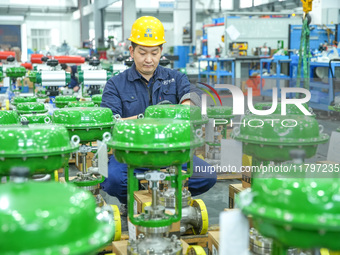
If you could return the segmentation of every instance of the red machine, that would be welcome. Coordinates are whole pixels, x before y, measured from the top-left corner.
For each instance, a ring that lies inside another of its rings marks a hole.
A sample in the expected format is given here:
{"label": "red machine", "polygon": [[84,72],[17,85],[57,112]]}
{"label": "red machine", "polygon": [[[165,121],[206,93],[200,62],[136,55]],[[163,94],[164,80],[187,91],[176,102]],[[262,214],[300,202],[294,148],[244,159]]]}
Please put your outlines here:
{"label": "red machine", "polygon": [[[85,62],[85,58],[84,57],[76,56],[54,56],[54,60],[55,59],[59,61],[59,64],[66,63],[80,63],[80,64]],[[34,63],[39,64],[43,63],[41,59],[44,55],[42,54],[32,54],[31,57],[31,63]],[[51,56],[46,56],[49,58],[51,58]]]}

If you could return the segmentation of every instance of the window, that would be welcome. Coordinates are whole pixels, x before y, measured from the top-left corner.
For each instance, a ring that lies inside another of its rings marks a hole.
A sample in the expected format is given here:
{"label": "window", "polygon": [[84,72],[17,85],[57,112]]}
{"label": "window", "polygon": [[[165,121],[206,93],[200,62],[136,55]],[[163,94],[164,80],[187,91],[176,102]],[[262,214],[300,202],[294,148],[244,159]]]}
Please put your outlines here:
{"label": "window", "polygon": [[35,49],[40,50],[44,50],[48,48],[50,46],[51,42],[50,30],[48,29],[32,29],[31,32],[32,44],[32,48]]}

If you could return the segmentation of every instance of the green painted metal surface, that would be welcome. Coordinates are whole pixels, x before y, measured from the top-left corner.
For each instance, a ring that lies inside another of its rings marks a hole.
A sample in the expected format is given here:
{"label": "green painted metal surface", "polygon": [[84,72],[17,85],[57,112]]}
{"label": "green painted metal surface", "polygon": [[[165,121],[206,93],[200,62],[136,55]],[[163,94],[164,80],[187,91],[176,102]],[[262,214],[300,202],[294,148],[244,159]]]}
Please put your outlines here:
{"label": "green painted metal surface", "polygon": [[[296,173],[287,174],[286,177],[294,177],[292,178],[262,178],[258,176],[253,176],[251,190],[240,193],[236,200],[238,207],[247,215],[252,215],[255,227],[260,231],[262,235],[273,238],[286,246],[291,246],[308,249],[323,247],[335,250],[340,250],[340,244],[339,240],[340,232],[340,189],[339,168],[331,170],[329,167],[320,169],[326,178],[309,178],[305,173],[306,167],[301,168],[302,173],[298,173],[301,178],[294,178]],[[293,169],[295,168],[287,165],[288,168]],[[301,165],[296,165],[299,170]]]}
{"label": "green painted metal surface", "polygon": [[19,124],[19,117],[16,111],[11,111],[4,110],[0,111],[0,125],[8,125]]}
{"label": "green painted metal surface", "polygon": [[208,122],[208,119],[204,116],[201,115],[201,110],[199,107],[195,106],[184,105],[178,104],[166,104],[164,105],[155,105],[147,107],[144,114],[145,118],[158,118],[162,119],[167,118],[172,119],[185,120],[190,121],[191,124],[196,125],[202,125]]}
{"label": "green painted metal surface", "polygon": [[3,73],[4,72],[0,71],[0,81],[4,80],[3,79]]}
{"label": "green painted metal surface", "polygon": [[280,115],[261,116],[249,115],[245,115],[243,119],[240,122],[246,125],[241,124],[240,127],[235,127],[231,136],[235,139],[243,142],[243,151],[245,154],[253,156],[261,160],[284,161],[290,160],[290,151],[295,148],[300,147],[305,151],[307,159],[315,155],[317,149],[317,145],[328,141],[329,137],[328,135],[322,132],[316,119],[312,117],[295,115],[284,116]]}
{"label": "green painted metal surface", "polygon": [[81,142],[87,142],[99,140],[103,140],[103,135],[106,131],[111,133],[115,124],[115,120],[110,109],[106,108],[96,107],[76,107],[72,108],[68,108],[58,109],[54,111],[52,121],[57,124],[61,124],[66,127],[70,135],[70,136],[77,135],[80,137]]}
{"label": "green painted metal surface", "polygon": [[70,102],[68,103],[68,107],[94,107],[95,105],[95,103],[91,101],[73,101],[75,102]]}
{"label": "green painted metal surface", "polygon": [[55,97],[55,104],[57,108],[63,108],[67,106],[69,102],[75,102],[77,101],[77,97],[72,95],[60,95]]}
{"label": "green painted metal surface", "polygon": [[29,114],[34,112],[35,113],[45,113],[49,110],[47,109],[46,109],[44,104],[43,103],[35,102],[28,102],[26,103],[19,103],[16,105],[16,109],[19,114]]}
{"label": "green painted metal surface", "polygon": [[222,119],[229,120],[234,117],[232,114],[233,109],[231,108],[233,107],[223,106],[215,106],[213,107],[207,107],[207,114],[208,118],[218,119]]}
{"label": "green painted metal surface", "polygon": [[157,168],[177,164],[182,164],[188,162],[192,156],[195,148],[203,145],[204,140],[196,135],[189,121],[166,119],[146,119],[142,119],[121,121],[117,122],[113,131],[112,139],[108,142],[108,146],[113,148],[117,161],[130,165],[142,167]]}
{"label": "green painted metal surface", "polygon": [[100,94],[96,94],[98,95],[93,95],[92,97],[92,101],[93,101],[95,105],[100,106],[100,105],[102,101],[102,95]]}
{"label": "green painted metal surface", "polygon": [[15,106],[19,103],[37,102],[37,98],[33,96],[16,96],[11,100],[13,101],[11,103]]}
{"label": "green painted metal surface", "polygon": [[[304,113],[294,104],[287,104],[286,107],[286,115],[304,115]],[[255,109],[260,110],[267,110],[271,108],[272,104],[271,102],[267,103],[256,103],[254,106]],[[276,108],[272,114],[281,114],[281,103],[278,103]],[[315,116],[313,113],[313,112],[305,102],[303,105],[313,116]]]}
{"label": "green painted metal surface", "polygon": [[95,254],[98,249],[104,246],[111,241],[114,234],[115,228],[111,215],[96,211],[96,202],[93,196],[90,192],[80,189],[73,185],[69,185],[53,182],[42,183],[32,182],[26,182],[22,183],[8,183],[0,185],[0,199],[1,203],[0,210],[0,251],[1,255],[32,254],[30,255],[52,254]]}
{"label": "green painted metal surface", "polygon": [[6,68],[6,76],[9,77],[15,78],[22,77],[26,75],[26,70],[25,68],[20,66],[21,67],[10,67]]}
{"label": "green painted metal surface", "polygon": [[9,170],[13,167],[28,167],[31,174],[38,173],[46,173],[60,168],[67,164],[70,154],[78,149],[79,146],[70,141],[70,137],[65,127],[58,125],[34,125],[14,125],[0,126],[0,159],[0,175],[9,175]]}
{"label": "green painted metal surface", "polygon": [[52,122],[52,116],[49,114],[48,113],[40,114],[32,113],[34,114],[22,114],[20,117],[20,121],[29,121],[29,124],[48,124]]}
{"label": "green painted metal surface", "polygon": [[28,76],[30,81],[34,83],[36,83],[36,78],[37,72],[35,71],[30,71]]}

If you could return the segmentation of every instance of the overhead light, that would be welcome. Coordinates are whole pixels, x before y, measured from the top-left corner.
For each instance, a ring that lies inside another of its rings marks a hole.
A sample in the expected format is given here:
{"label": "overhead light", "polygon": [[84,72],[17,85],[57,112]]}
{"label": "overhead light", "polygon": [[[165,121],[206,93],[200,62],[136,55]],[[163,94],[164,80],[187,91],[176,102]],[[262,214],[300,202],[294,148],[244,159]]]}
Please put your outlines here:
{"label": "overhead light", "polygon": [[31,12],[30,11],[29,16],[40,16],[38,17],[45,16],[51,16],[58,17],[63,16],[68,14],[66,13],[55,13],[45,12],[47,13],[41,12]]}
{"label": "overhead light", "polygon": [[24,16],[15,16],[10,15],[6,16],[0,16],[0,21],[24,21]]}

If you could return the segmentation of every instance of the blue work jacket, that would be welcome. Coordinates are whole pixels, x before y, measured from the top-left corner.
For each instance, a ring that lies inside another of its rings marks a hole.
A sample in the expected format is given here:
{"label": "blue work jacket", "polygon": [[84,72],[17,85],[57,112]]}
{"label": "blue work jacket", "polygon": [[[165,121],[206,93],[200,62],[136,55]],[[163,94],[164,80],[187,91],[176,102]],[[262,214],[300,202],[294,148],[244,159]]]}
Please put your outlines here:
{"label": "blue work jacket", "polygon": [[134,63],[131,67],[118,75],[113,77],[107,82],[103,93],[101,106],[104,107],[110,108],[114,114],[118,114],[123,118],[125,118],[144,113],[145,109],[150,105],[154,105],[162,101],[167,100],[174,104],[180,103],[182,97],[190,92],[190,83],[186,75],[175,70],[163,67],[158,65],[152,77],[148,82],[137,70]]}

